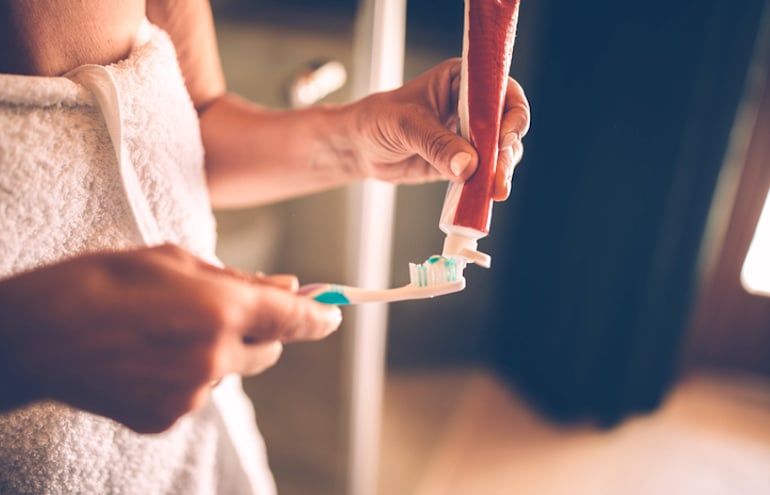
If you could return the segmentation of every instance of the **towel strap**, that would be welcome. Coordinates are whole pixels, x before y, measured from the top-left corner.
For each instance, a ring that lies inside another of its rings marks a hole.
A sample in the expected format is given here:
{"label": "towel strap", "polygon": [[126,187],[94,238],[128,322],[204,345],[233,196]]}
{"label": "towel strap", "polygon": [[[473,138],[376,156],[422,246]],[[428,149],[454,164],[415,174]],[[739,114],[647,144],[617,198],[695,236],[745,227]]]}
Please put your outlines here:
{"label": "towel strap", "polygon": [[115,153],[125,195],[132,212],[137,234],[143,244],[149,246],[161,244],[163,241],[157,221],[152,212],[146,197],[141,187],[139,179],[123,140],[123,129],[120,111],[120,99],[116,83],[111,73],[103,66],[92,64],[88,64],[79,67],[64,75],[87,88],[93,95],[99,107],[107,128]]}

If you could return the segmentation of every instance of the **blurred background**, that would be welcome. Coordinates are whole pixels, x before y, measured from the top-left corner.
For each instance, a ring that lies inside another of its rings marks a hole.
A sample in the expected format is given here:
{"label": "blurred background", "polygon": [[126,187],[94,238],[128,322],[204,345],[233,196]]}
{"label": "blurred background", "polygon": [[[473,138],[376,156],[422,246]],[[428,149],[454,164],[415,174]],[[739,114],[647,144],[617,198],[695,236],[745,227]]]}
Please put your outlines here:
{"label": "blurred background", "polygon": [[[480,246],[494,258],[491,271],[470,266],[466,291],[434,300],[399,303],[388,308],[385,386],[374,493],[436,495],[468,493],[589,494],[770,494],[770,298],[748,292],[739,277],[770,183],[770,110],[768,4],[760,0],[684,0],[654,7],[639,2],[522,1],[512,73],[525,87],[532,107],[532,125],[508,202],[495,205],[491,234]],[[345,321],[339,333],[321,343],[290,345],[276,367],[244,384],[253,400],[281,495],[344,494],[350,491],[349,369],[345,342],[352,330]],[[222,0],[213,2],[223,63],[231,90],[272,108],[296,106],[289,92],[307,71],[334,60],[347,71],[348,80],[321,101],[349,102],[354,68],[355,20],[360,8],[356,0]],[[241,269],[297,273],[303,282],[348,280],[348,211],[354,207],[343,189],[249,210],[218,212],[221,258]],[[439,251],[444,237],[436,227],[446,185],[398,187],[393,236],[392,286],[408,282],[407,266]],[[404,79],[412,78],[442,60],[461,54],[463,2],[407,1]]]}

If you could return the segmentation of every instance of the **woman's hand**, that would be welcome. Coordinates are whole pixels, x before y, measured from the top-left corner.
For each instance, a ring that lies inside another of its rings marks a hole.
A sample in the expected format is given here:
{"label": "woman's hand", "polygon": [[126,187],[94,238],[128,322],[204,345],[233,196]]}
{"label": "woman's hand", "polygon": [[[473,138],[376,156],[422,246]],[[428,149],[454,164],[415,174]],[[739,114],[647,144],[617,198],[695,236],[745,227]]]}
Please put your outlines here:
{"label": "woman's hand", "polygon": [[[220,97],[211,102],[200,115],[201,131],[206,154],[206,167],[210,196],[214,205],[220,208],[233,208],[273,202],[313,193],[368,178],[404,183],[419,183],[443,178],[458,182],[466,181],[477,169],[477,154],[469,142],[457,134],[457,106],[460,78],[460,59],[454,59],[442,63],[396,90],[374,94],[348,105],[318,105],[298,110],[282,111],[268,110],[231,94]],[[521,87],[512,78],[508,83],[500,135],[500,147],[493,198],[499,200],[507,198],[514,167],[521,158],[523,151],[521,140],[529,128],[529,106]]]}
{"label": "woman's hand", "polygon": [[53,399],[114,419],[139,432],[158,432],[167,429],[184,414],[199,407],[207,397],[212,383],[229,373],[256,374],[276,363],[286,342],[321,339],[337,329],[341,321],[340,309],[295,295],[298,283],[294,276],[251,276],[209,265],[180,248],[168,245],[131,251],[85,255],[0,282],[0,384],[6,392],[0,409],[8,409],[33,400]]}
{"label": "woman's hand", "polygon": [[[466,181],[476,171],[477,155],[471,144],[456,133],[458,119],[457,114],[461,64],[458,58],[442,63],[396,90],[372,95],[352,105],[353,121],[350,141],[356,144],[356,153],[363,168],[361,175],[391,182],[416,183],[443,178],[458,182]],[[528,102],[520,85],[514,79],[509,79],[505,101],[505,108],[500,131],[499,152],[494,199],[503,200],[508,197],[513,170],[523,154],[521,139],[528,131],[530,118]]]}

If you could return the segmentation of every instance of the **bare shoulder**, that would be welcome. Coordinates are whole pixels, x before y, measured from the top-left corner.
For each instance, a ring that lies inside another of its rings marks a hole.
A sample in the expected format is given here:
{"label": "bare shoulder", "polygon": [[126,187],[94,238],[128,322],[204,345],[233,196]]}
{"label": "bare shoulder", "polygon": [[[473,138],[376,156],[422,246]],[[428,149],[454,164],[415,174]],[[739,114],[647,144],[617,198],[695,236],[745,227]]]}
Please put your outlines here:
{"label": "bare shoulder", "polygon": [[145,14],[145,0],[0,0],[0,73],[13,73],[43,75],[59,75],[84,63],[109,64],[126,57],[133,43],[138,27]]}

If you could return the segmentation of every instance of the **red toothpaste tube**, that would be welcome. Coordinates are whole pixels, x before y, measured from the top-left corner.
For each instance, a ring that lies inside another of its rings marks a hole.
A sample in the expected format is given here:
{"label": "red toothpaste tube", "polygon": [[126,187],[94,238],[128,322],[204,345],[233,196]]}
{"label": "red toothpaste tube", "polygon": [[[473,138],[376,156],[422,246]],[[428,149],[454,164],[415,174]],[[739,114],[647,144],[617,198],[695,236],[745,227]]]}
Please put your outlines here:
{"label": "red toothpaste tube", "polygon": [[477,250],[478,240],[488,235],[490,227],[493,202],[492,198],[498,153],[499,132],[504,108],[504,103],[518,17],[519,0],[466,0],[461,82],[458,110],[460,121],[460,132],[474,147],[478,154],[478,168],[472,177],[463,184],[450,183],[445,199],[439,223],[440,228],[446,235],[442,256],[457,258],[489,267],[491,260],[488,255]]}

